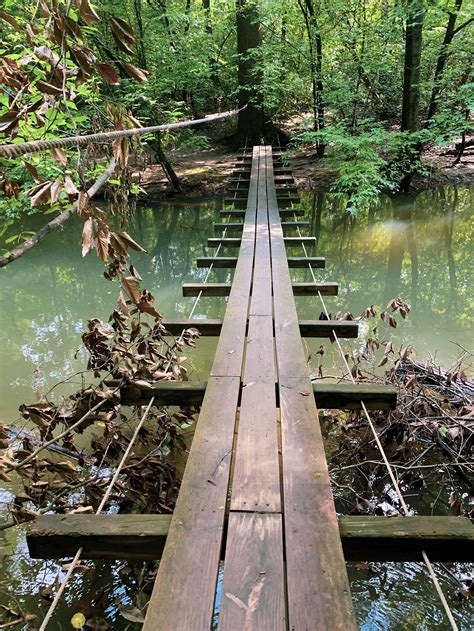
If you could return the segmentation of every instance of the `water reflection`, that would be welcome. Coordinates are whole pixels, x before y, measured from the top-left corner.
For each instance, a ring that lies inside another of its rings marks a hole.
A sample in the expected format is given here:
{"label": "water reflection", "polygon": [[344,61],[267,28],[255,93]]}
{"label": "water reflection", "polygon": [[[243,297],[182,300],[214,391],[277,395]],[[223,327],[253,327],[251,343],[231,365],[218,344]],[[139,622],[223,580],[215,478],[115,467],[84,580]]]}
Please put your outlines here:
{"label": "water reflection", "polygon": [[[412,197],[383,198],[380,207],[355,220],[342,212],[342,202],[330,194],[303,195],[311,233],[318,238],[317,254],[327,258],[327,269],[316,271],[320,279],[340,282],[340,297],[325,299],[331,311],[346,310],[358,314],[371,303],[385,305],[388,298],[398,295],[413,305],[409,320],[392,333],[397,344],[412,343],[420,357],[436,352],[441,362],[449,364],[459,351],[455,343],[466,346],[472,324],[472,187],[435,189]],[[0,421],[15,421],[19,404],[31,400],[73,372],[83,370],[85,363],[80,337],[88,317],[106,318],[116,303],[117,286],[102,279],[103,266],[94,256],[80,258],[80,220],[73,220],[61,231],[53,234],[23,258],[0,272],[0,325],[3,335],[0,363]],[[181,296],[181,282],[202,281],[207,270],[195,268],[195,257],[214,254],[206,251],[206,239],[213,234],[213,222],[217,220],[222,200],[214,199],[183,204],[162,204],[138,209],[127,230],[150,254],[133,253],[133,261],[157,301],[157,308],[168,318],[187,318],[194,300]],[[354,567],[349,571],[359,623],[362,629],[446,629],[436,595],[420,566],[413,564],[401,566],[383,565],[372,574]],[[12,530],[4,535],[3,555],[16,553],[1,561],[0,591],[15,591],[20,602],[34,609],[42,587],[52,582],[57,564],[29,561],[21,534]],[[125,601],[117,565],[100,564],[97,573],[99,586],[76,579],[73,590],[84,603],[91,585],[97,590],[108,582]],[[189,355],[193,378],[206,380],[215,347],[215,340],[207,338]],[[199,301],[196,318],[222,318],[226,299],[206,298]],[[321,308],[316,299],[301,298],[297,301],[300,318],[318,318]],[[71,615],[72,596],[65,603],[59,617],[67,628]],[[223,283],[232,276],[225,270],[215,270],[209,280]],[[33,230],[44,223],[44,217],[25,219],[24,230]],[[457,617],[465,620],[464,629],[469,628],[469,614],[453,601]],[[292,270],[296,280],[310,280],[304,271]],[[308,354],[320,344],[319,340],[308,341]],[[126,623],[117,619],[113,628],[122,628]],[[447,593],[453,594],[453,584],[445,584]]]}

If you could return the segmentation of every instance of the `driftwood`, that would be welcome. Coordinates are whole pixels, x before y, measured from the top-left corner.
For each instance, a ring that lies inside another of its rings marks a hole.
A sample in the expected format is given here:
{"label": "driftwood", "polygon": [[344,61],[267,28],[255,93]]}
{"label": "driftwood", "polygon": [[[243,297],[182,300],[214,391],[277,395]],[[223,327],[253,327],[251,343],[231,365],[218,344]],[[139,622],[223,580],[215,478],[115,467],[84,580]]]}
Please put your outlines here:
{"label": "driftwood", "polygon": [[474,398],[474,382],[468,380],[455,369],[445,370],[439,367],[429,363],[422,363],[412,359],[406,359],[401,361],[395,370],[396,375],[402,377],[411,374],[415,375],[418,383],[428,386],[434,390],[442,391],[445,394],[452,394],[454,401],[460,403],[467,399],[470,403]]}
{"label": "driftwood", "polygon": [[[5,266],[22,256],[45,238],[49,233],[65,224],[77,211],[78,207],[78,201],[72,207],[61,213],[49,222],[34,235],[12,251],[7,255],[0,257],[0,268]],[[90,198],[96,195],[105,184],[114,171],[116,164],[115,159],[112,159],[104,172],[88,190],[86,194]]]}

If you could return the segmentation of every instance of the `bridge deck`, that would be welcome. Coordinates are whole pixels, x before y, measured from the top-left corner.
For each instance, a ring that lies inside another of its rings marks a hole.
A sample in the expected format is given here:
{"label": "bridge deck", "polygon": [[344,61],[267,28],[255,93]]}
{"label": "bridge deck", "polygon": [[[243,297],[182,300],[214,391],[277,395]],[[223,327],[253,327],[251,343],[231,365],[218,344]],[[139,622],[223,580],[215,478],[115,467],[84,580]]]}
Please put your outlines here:
{"label": "bridge deck", "polygon": [[[218,629],[293,630],[356,629],[350,594],[312,385],[308,375],[297,316],[275,186],[271,147],[254,147],[248,193],[239,254],[218,345],[175,511],[172,519],[143,630],[187,631],[212,629],[219,565],[225,540],[223,581]],[[227,537],[223,538],[227,512]],[[275,382],[279,393],[278,409]]]}

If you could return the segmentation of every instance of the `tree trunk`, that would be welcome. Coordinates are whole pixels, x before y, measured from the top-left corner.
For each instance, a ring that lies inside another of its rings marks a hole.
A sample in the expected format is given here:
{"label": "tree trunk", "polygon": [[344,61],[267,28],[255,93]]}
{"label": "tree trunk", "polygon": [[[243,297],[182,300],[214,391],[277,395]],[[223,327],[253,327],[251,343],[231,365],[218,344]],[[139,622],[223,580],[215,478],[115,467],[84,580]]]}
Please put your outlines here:
{"label": "tree trunk", "polygon": [[449,17],[444,38],[438,57],[433,80],[433,87],[426,122],[429,122],[435,114],[437,109],[437,101],[441,91],[440,81],[444,72],[445,67],[449,52],[448,48],[452,41],[456,32],[455,28],[457,17],[462,5],[463,0],[456,0],[454,11],[449,13]]}
{"label": "tree trunk", "polygon": [[422,36],[424,13],[422,0],[411,0],[408,8],[405,41],[404,76],[402,102],[402,119],[401,130],[409,133],[398,159],[404,171],[404,174],[399,188],[404,191],[408,191],[413,176],[418,168],[422,146],[417,137],[412,138],[410,135],[420,130],[419,108],[420,88],[420,69],[422,49]]}
{"label": "tree trunk", "polygon": [[[310,65],[312,85],[313,115],[314,120],[313,125],[315,132],[323,131],[325,125],[324,106],[324,87],[322,75],[322,40],[315,8],[312,0],[297,0],[304,17],[309,47],[310,59],[309,58]],[[318,157],[323,157],[325,150],[325,144],[319,140],[316,144]]]}
{"label": "tree trunk", "polygon": [[413,132],[418,131],[420,126],[419,122],[420,70],[422,47],[422,34],[424,13],[421,0],[412,0],[409,7],[409,11],[406,26],[405,49],[403,93],[402,106],[402,131],[406,131]]}
{"label": "tree trunk", "polygon": [[239,108],[246,107],[239,114],[238,121],[237,142],[240,146],[260,144],[263,136],[263,99],[262,88],[263,66],[261,55],[261,44],[262,38],[257,6],[248,0],[236,0],[237,18],[237,40],[239,93],[238,100]]}
{"label": "tree trunk", "polygon": [[139,36],[139,54],[140,64],[143,69],[147,70],[147,63],[145,50],[144,37],[144,32],[142,16],[142,7],[141,0],[134,0],[134,8],[138,34]]}

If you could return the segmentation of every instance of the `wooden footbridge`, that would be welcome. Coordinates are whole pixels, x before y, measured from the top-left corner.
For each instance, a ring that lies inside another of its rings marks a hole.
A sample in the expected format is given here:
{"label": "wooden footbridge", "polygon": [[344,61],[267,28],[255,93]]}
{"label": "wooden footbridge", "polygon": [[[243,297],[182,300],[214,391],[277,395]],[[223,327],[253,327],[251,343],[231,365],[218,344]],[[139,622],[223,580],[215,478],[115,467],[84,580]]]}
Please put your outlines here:
{"label": "wooden footbridge", "polygon": [[[216,257],[198,259],[198,266],[235,268],[232,284],[184,284],[184,295],[229,295],[224,320],[167,322],[169,333],[180,334],[183,328],[197,325],[203,334],[220,336],[208,383],[160,383],[129,403],[145,402],[155,395],[155,404],[193,403],[202,405],[174,515],[41,516],[30,529],[29,544],[32,556],[55,558],[69,554],[82,545],[84,557],[161,559],[143,631],[205,631],[217,624],[218,630],[325,631],[356,629],[345,560],[421,560],[421,550],[426,550],[434,560],[464,560],[473,554],[464,545],[474,537],[470,522],[460,518],[387,517],[348,517],[337,519],[316,407],[360,408],[362,400],[368,408],[388,409],[395,406],[396,393],[388,387],[352,385],[312,386],[301,337],[357,336],[357,323],[325,320],[298,321],[294,295],[336,295],[337,283],[292,283],[289,268],[324,267],[324,258],[287,256],[286,246],[313,244],[313,237],[294,236],[290,230],[304,228],[308,223],[299,220],[291,177],[270,147],[260,146],[243,155],[235,174],[231,209],[222,211],[229,221],[215,225],[224,235],[209,238],[208,246],[219,248]],[[219,255],[224,248],[239,248],[238,257]],[[220,603],[215,597],[221,571]]]}

